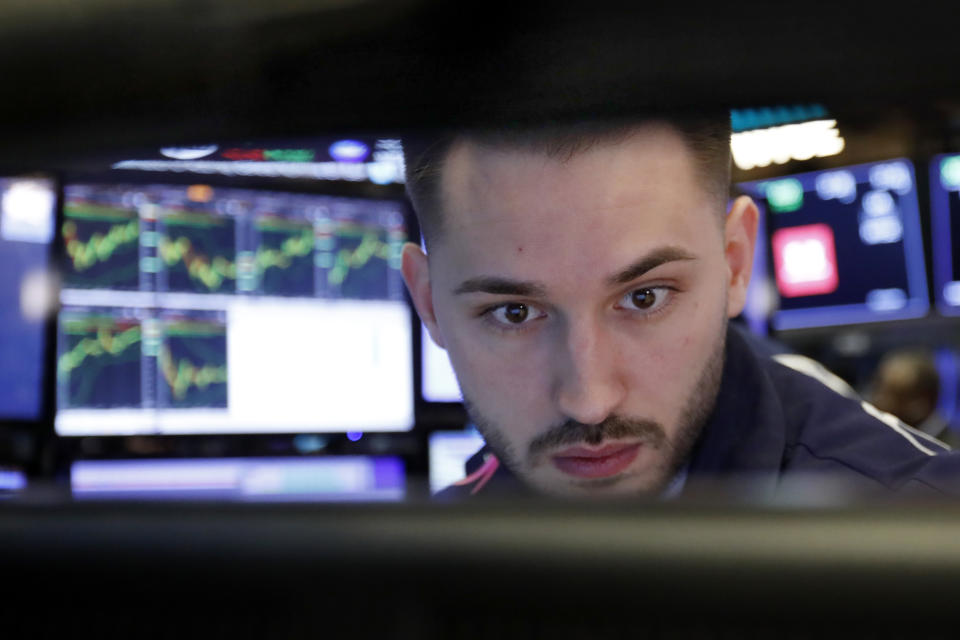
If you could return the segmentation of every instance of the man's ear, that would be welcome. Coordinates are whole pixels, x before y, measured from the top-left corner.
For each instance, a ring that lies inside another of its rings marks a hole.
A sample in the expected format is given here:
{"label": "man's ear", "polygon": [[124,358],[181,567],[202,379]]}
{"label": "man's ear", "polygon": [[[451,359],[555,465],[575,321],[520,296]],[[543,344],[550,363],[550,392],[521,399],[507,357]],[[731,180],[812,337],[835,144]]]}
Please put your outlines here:
{"label": "man's ear", "polygon": [[437,323],[433,305],[431,284],[429,272],[428,258],[418,245],[408,242],[403,246],[401,271],[409,293],[419,317],[438,346],[445,348]]}
{"label": "man's ear", "polygon": [[750,280],[753,262],[759,213],[755,203],[747,196],[740,196],[733,203],[726,219],[724,232],[725,256],[728,268],[728,317],[735,317],[741,313],[745,304],[747,288]]}

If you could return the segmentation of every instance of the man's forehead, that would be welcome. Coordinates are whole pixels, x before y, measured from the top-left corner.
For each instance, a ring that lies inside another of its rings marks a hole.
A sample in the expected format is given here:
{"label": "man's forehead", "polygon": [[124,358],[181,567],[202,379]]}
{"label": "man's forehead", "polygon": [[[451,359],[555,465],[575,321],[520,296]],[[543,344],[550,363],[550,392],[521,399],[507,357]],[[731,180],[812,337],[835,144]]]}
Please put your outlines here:
{"label": "man's forehead", "polygon": [[665,206],[677,200],[706,199],[706,189],[698,182],[693,159],[682,138],[667,126],[652,124],[639,127],[625,138],[612,141],[602,140],[570,155],[556,156],[537,149],[488,146],[467,140],[460,140],[452,146],[445,163],[441,184],[445,226],[488,224],[498,217],[562,216],[566,212],[576,215],[592,215],[605,210],[645,205]]}
{"label": "man's forehead", "polygon": [[640,128],[624,140],[597,143],[571,156],[557,158],[536,150],[493,148],[464,140],[451,147],[442,181],[444,241],[460,251],[482,245],[488,250],[526,247],[530,249],[575,245],[587,237],[614,245],[629,235],[633,241],[644,235],[644,244],[682,243],[683,233],[702,228],[712,211],[713,202],[702,185],[698,184],[692,158],[681,138],[670,129],[658,126]]}

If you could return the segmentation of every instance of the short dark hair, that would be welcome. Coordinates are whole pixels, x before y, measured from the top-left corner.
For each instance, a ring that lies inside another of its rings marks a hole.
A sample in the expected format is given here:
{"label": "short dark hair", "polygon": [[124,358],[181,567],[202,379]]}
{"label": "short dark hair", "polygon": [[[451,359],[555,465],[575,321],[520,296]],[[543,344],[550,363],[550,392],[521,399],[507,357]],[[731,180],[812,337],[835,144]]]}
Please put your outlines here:
{"label": "short dark hair", "polygon": [[440,182],[445,159],[456,142],[466,141],[486,147],[538,152],[563,162],[598,145],[620,143],[645,124],[657,122],[666,124],[679,133],[692,153],[706,189],[722,203],[723,211],[729,197],[731,162],[730,144],[731,130],[729,111],[671,114],[648,114],[632,120],[600,120],[514,124],[496,127],[439,130],[430,135],[410,136],[403,139],[406,173],[406,190],[416,212],[424,240],[429,244],[440,234],[442,227],[442,208]]}

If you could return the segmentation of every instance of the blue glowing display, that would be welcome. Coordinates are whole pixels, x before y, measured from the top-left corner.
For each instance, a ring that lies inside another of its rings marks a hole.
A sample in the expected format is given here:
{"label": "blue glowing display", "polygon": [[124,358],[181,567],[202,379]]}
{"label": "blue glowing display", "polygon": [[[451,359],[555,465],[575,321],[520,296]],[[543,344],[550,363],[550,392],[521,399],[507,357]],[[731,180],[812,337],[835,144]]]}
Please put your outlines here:
{"label": "blue glowing display", "polygon": [[42,406],[42,360],[46,342],[43,318],[28,314],[28,299],[45,296],[42,274],[47,272],[54,222],[54,188],[49,181],[0,179],[0,274],[0,327],[3,337],[0,341],[0,360],[9,366],[0,367],[0,419],[19,420],[34,420],[40,417]]}
{"label": "blue glowing display", "polygon": [[809,105],[798,105],[740,109],[731,109],[731,119],[732,131],[737,132],[765,128],[798,122],[828,118],[829,114],[822,105],[813,104]]}
{"label": "blue glowing display", "polygon": [[368,157],[370,150],[368,146],[362,142],[354,140],[342,140],[334,143],[329,147],[330,156],[335,160],[343,162],[362,162]]}
{"label": "blue glowing display", "polygon": [[924,316],[929,309],[918,206],[912,165],[906,159],[895,160],[794,175],[788,179],[802,188],[801,197],[792,198],[790,207],[774,207],[771,198],[781,197],[776,185],[784,182],[784,178],[740,184],[744,191],[769,204],[766,241],[780,302],[771,322],[778,330],[913,318]]}
{"label": "blue glowing display", "polygon": [[930,169],[933,276],[935,298],[939,311],[946,315],[960,315],[960,154],[953,155],[938,155],[932,160]]}

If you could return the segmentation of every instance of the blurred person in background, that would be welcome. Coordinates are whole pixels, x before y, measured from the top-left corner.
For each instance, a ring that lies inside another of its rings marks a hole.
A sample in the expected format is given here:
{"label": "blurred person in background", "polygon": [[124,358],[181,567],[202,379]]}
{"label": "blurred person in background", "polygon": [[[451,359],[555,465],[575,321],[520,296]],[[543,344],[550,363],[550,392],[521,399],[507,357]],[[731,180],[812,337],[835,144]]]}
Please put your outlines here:
{"label": "blurred person in background", "polygon": [[894,415],[906,423],[946,443],[952,448],[957,448],[960,443],[960,438],[950,427],[949,423],[938,410],[940,391],[940,377],[931,353],[922,349],[899,349],[888,353],[881,359],[871,382],[869,396],[872,404],[881,410]]}
{"label": "blurred person in background", "polygon": [[402,271],[416,309],[434,341],[448,351],[469,413],[488,445],[467,463],[467,479],[439,494],[441,499],[517,492],[591,498],[637,496],[670,498],[733,479],[756,495],[772,495],[792,480],[813,476],[837,479],[864,493],[914,490],[960,494],[960,459],[944,454],[946,446],[853,397],[850,387],[805,357],[774,353],[730,320],[742,312],[754,254],[759,210],[747,196],[737,197],[729,208],[731,131],[728,111],[712,114],[655,114],[629,122],[538,123],[483,130],[441,132],[431,137],[405,139],[407,189],[419,220],[427,252],[411,242],[404,247]]}

